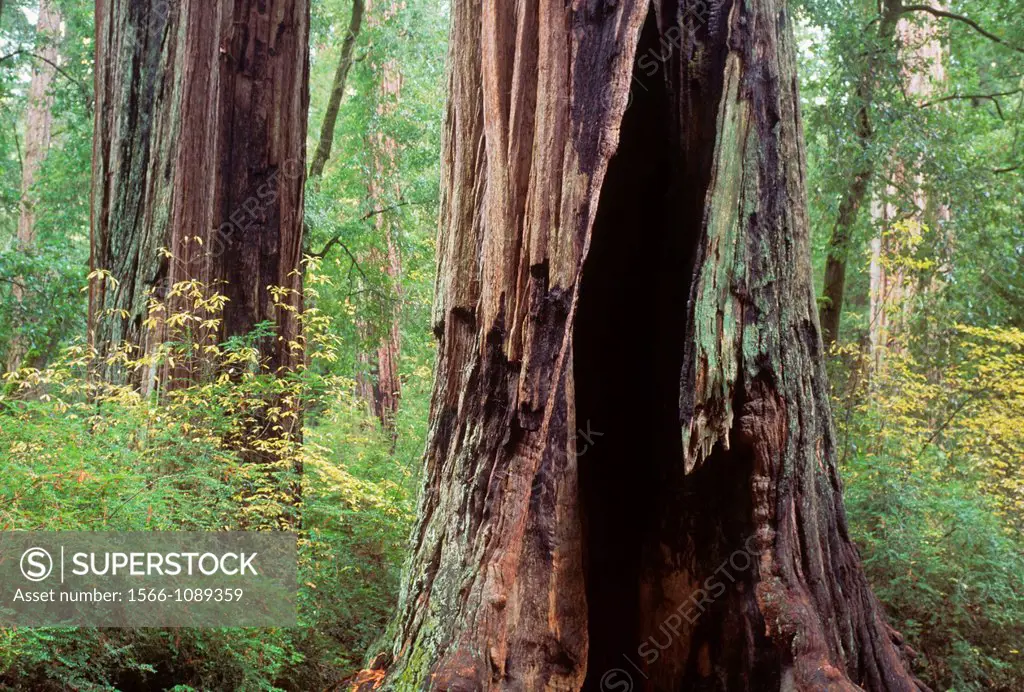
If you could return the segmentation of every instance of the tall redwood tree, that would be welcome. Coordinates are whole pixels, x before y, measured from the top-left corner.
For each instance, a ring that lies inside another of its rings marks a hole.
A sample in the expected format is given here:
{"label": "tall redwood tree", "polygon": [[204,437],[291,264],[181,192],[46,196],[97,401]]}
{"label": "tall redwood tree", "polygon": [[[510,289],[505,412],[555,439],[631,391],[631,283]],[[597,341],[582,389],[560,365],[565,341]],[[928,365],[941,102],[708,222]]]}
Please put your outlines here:
{"label": "tall redwood tree", "polygon": [[[145,327],[148,298],[154,290],[157,296],[176,283],[194,279],[228,296],[216,340],[247,334],[260,322],[275,322],[276,332],[257,344],[270,372],[292,366],[299,356],[293,347],[299,335],[305,146],[308,100],[309,0],[96,0],[96,118],[93,168],[91,269],[106,272],[112,280],[95,274],[90,286],[90,339],[103,355],[126,346],[136,354],[148,353],[165,335]],[[128,373],[109,367],[105,375],[114,381],[130,379],[148,390],[158,373]],[[285,289],[277,302],[268,289],[271,285]],[[169,248],[171,260],[159,249]]]}
{"label": "tall redwood tree", "polygon": [[359,688],[470,690],[913,690],[918,687],[868,586],[844,517],[809,260],[804,161],[793,42],[786,7],[778,1],[624,0],[525,1],[455,0],[453,13],[434,330],[440,342],[419,517],[398,610],[386,644],[356,681]]}

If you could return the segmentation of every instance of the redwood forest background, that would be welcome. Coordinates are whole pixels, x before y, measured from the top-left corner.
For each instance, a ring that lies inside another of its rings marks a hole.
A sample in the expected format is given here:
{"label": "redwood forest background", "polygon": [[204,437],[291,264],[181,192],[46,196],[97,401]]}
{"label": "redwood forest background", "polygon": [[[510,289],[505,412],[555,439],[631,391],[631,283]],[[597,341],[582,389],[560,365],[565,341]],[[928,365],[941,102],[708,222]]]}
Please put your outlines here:
{"label": "redwood forest background", "polygon": [[[344,690],[394,614],[420,487],[436,347],[431,311],[435,282],[450,3],[430,0],[311,0],[306,154],[283,166],[272,184],[304,194],[300,265],[282,270],[245,315],[245,256],[210,249],[220,235],[176,235],[150,255],[154,276],[137,276],[133,299],[100,256],[119,257],[117,245],[98,247],[95,232],[132,216],[96,191],[123,140],[94,147],[95,123],[126,105],[112,65],[96,80],[97,6],[84,0],[0,0],[0,411],[0,530],[297,529],[300,533],[300,628],[193,630],[0,629],[0,690]],[[789,5],[796,37],[814,275],[849,526],[873,590],[913,655],[913,672],[934,690],[1023,690],[1024,684],[1024,29],[1019,0],[922,5],[856,0],[796,0]],[[629,109],[663,77],[665,44],[638,53]],[[600,420],[576,420],[578,464],[607,440]],[[259,192],[253,207],[242,195],[230,224],[268,217]],[[217,257],[198,271],[182,257],[199,245]],[[680,27],[708,22],[710,9],[680,19]],[[120,350],[112,342],[134,333],[142,346]],[[161,2],[151,2],[151,21],[161,21]]]}

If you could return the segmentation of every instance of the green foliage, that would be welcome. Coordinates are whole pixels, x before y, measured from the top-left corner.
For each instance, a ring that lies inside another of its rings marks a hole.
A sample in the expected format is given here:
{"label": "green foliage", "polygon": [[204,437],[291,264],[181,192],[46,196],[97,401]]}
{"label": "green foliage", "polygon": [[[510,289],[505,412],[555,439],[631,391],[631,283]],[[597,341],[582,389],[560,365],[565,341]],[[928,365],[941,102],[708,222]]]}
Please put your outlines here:
{"label": "green foliage", "polygon": [[[428,323],[431,297],[447,10],[425,1],[404,2],[397,13],[375,3],[368,13],[336,133],[334,152],[322,183],[307,190],[307,252],[316,253],[337,238],[322,260],[307,264],[303,344],[309,365],[285,379],[271,377],[255,356],[254,341],[273,332],[273,325],[261,325],[257,333],[218,345],[208,338],[220,320],[218,299],[204,285],[178,285],[164,303],[151,305],[151,325],[168,329],[165,343],[141,360],[128,352],[115,354],[122,370],[171,368],[191,375],[193,383],[143,396],[127,388],[104,386],[89,376],[93,356],[78,343],[85,332],[85,292],[88,268],[93,4],[82,0],[60,1],[66,32],[60,46],[62,74],[53,83],[54,140],[36,182],[36,240],[31,248],[19,247],[15,237],[20,200],[22,118],[35,38],[32,16],[36,0],[5,0],[0,34],[0,73],[0,361],[7,364],[12,343],[29,350],[22,371],[6,379],[0,397],[0,529],[217,530],[290,524],[296,509],[286,489],[302,466],[303,531],[300,543],[300,628],[292,630],[0,630],[0,689],[308,690],[331,687],[356,668],[394,606],[399,570],[414,507],[416,479],[426,428],[433,346]],[[397,314],[404,342],[399,367],[404,394],[393,441],[352,391],[364,357]],[[311,142],[315,141],[351,0],[321,0],[313,3]],[[374,166],[368,144],[381,131],[393,138],[398,156],[385,178]],[[303,445],[288,436],[252,436],[255,422],[289,429],[296,403],[303,409]],[[397,281],[377,259],[386,248],[377,219],[393,231],[404,269]],[[402,75],[402,94],[384,109],[379,88],[384,63],[398,64]],[[253,452],[279,459],[271,474],[246,462]],[[20,301],[11,288],[15,279],[25,286]],[[371,201],[371,185],[386,193]]]}
{"label": "green foliage", "polygon": [[[916,670],[936,690],[1024,690],[1024,558],[1022,476],[1022,309],[1024,305],[1020,131],[1024,118],[1020,47],[1024,45],[1019,1],[944,3],[943,7],[999,37],[995,42],[961,21],[915,10],[901,14],[891,41],[880,35],[880,15],[887,3],[804,0],[797,7],[802,107],[805,117],[814,264],[820,281],[833,227],[855,171],[871,169],[867,195],[850,238],[841,341],[829,362],[851,530],[862,550],[871,582],[895,625],[918,652]],[[866,142],[859,137],[856,114],[867,105],[871,132]]]}
{"label": "green foliage", "polygon": [[[446,5],[420,1],[401,4],[401,11],[392,11],[388,3],[370,4],[355,49],[356,62],[350,72],[336,130],[333,151],[322,179],[307,186],[308,253],[323,254],[322,271],[333,287],[321,295],[319,306],[334,317],[337,333],[349,346],[340,354],[342,371],[351,375],[366,375],[359,355],[375,347],[397,314],[402,338],[402,380],[432,363],[433,353],[428,321],[432,295],[439,171],[447,15]],[[314,57],[311,73],[312,97],[308,149],[314,151],[341,44],[338,32],[347,30],[352,0],[326,0],[315,7],[312,46]],[[388,273],[388,234],[401,259],[401,276],[398,281]],[[394,142],[395,161],[381,167],[378,137],[385,136]],[[386,68],[401,85],[397,94],[383,93],[382,82]]]}
{"label": "green foliage", "polygon": [[[850,259],[843,328],[853,342],[867,330],[869,242],[885,230],[876,210],[887,204],[892,219],[925,217],[928,233],[920,250],[932,262],[913,276],[920,284],[942,284],[943,290],[915,307],[929,312],[943,311],[946,323],[959,322],[981,326],[1024,325],[1024,274],[1020,270],[1023,254],[1020,198],[1024,190],[1020,132],[1024,121],[1024,93],[1021,89],[1021,53],[1007,46],[1024,46],[1019,1],[1002,0],[996,4],[969,0],[946,5],[1002,38],[1003,45],[987,39],[962,22],[918,12],[904,13],[896,41],[883,41],[878,34],[880,3],[803,0],[797,8],[802,108],[805,116],[809,195],[815,265],[820,282],[828,240],[853,172],[869,161],[875,165],[868,192],[849,243]],[[867,76],[872,87],[869,105],[871,136],[866,148],[857,136],[856,115],[865,101],[857,88]],[[926,42],[924,37],[933,38],[941,48],[941,80],[931,74],[936,59],[923,59],[916,53]],[[926,84],[922,93],[912,93],[908,84],[913,78]]]}
{"label": "green foliage", "polygon": [[[174,389],[163,398],[144,397],[131,388],[99,383],[88,377],[94,358],[82,347],[69,348],[50,368],[23,370],[8,377],[8,394],[0,399],[0,447],[5,483],[0,488],[0,530],[221,530],[290,525],[295,500],[287,491],[297,466],[302,465],[303,527],[300,544],[300,628],[293,630],[0,630],[0,689],[119,689],[143,685],[152,689],[307,690],[336,683],[380,631],[394,603],[400,557],[412,517],[415,460],[392,454],[389,441],[352,398],[348,381],[303,369],[286,381],[263,373],[250,360],[255,350],[235,343],[194,348],[195,332],[183,329],[152,358],[125,362],[125,368],[183,364],[201,350],[213,373],[244,372],[239,376],[213,375]],[[326,411],[301,445],[286,435],[239,440],[239,431],[249,430],[257,407],[261,421],[284,421],[292,407],[253,404],[288,399],[299,407],[321,405]],[[191,320],[214,321],[220,301],[191,282],[171,288],[167,305],[187,296],[193,309],[179,314],[156,302],[150,310],[167,324],[188,325]],[[314,310],[304,315],[309,361],[331,360],[330,324]],[[278,464],[253,463],[246,454],[254,449],[279,459]]]}
{"label": "green foliage", "polygon": [[1020,331],[960,327],[954,346],[956,357],[940,372],[930,371],[913,358],[914,342],[890,351],[884,365],[865,380],[862,375],[868,363],[848,356],[850,386],[835,403],[845,464],[846,498],[853,535],[861,548],[870,581],[897,627],[919,654],[915,665],[924,680],[939,690],[1017,690],[1024,684],[1024,538],[1021,533],[1023,477],[1019,463],[1024,449],[1024,383],[1021,365],[1024,343]]}

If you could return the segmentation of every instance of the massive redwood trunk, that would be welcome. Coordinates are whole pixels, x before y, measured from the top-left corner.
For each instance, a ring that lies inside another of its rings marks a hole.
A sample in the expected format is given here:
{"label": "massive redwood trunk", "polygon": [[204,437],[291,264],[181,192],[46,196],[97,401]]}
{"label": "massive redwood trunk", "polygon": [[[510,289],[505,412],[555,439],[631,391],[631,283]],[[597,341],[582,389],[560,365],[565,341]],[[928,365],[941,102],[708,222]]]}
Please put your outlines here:
{"label": "massive redwood trunk", "polygon": [[[137,355],[149,352],[165,334],[145,326],[148,298],[155,289],[158,298],[169,285],[195,279],[229,297],[214,340],[246,334],[264,320],[275,323],[275,334],[257,342],[266,370],[273,373],[293,366],[302,358],[295,348],[299,333],[305,135],[308,99],[308,0],[238,0],[230,3],[205,0],[98,0],[96,10],[96,109],[91,268],[108,272],[115,282],[95,274],[90,287],[90,339],[102,356],[123,347]],[[131,379],[147,390],[156,376],[155,370],[131,373],[109,366],[104,374],[113,381]],[[174,258],[168,261],[159,248],[168,247]],[[274,300],[270,285],[284,289]]]}
{"label": "massive redwood trunk", "polygon": [[386,646],[356,681],[361,689],[516,690],[913,690],[917,687],[866,581],[846,528],[810,272],[802,145],[793,42],[785,7],[773,0],[738,3],[625,0],[563,3],[459,0],[454,6],[434,329],[440,341],[420,516],[397,613]]}

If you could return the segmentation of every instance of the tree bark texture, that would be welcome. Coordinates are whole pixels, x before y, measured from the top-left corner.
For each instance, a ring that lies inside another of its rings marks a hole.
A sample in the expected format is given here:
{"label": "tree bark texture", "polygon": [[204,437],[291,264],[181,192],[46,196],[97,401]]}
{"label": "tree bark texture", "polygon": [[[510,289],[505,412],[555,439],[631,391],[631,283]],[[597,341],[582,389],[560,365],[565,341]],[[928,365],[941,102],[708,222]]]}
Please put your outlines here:
{"label": "tree bark texture", "polygon": [[793,42],[785,5],[775,2],[578,1],[567,3],[462,0],[454,3],[434,322],[439,348],[419,517],[398,610],[383,648],[356,680],[356,689],[436,690],[913,690],[918,688],[865,578],[844,517],[809,260],[804,161]]}
{"label": "tree bark texture", "polygon": [[353,62],[354,47],[361,28],[365,6],[365,0],[353,0],[352,12],[347,33],[343,41],[339,61],[333,79],[331,92],[321,128],[318,144],[310,166],[309,179],[321,178],[325,166],[330,157],[334,139],[334,133],[347,80],[347,76]]}
{"label": "tree bark texture", "polygon": [[[148,298],[181,281],[197,280],[228,297],[214,341],[249,333],[258,322],[273,321],[277,333],[257,343],[266,368],[273,373],[298,363],[303,213],[304,152],[308,98],[308,50],[309,8],[307,0],[238,0],[230,3],[202,0],[98,0],[96,12],[96,119],[93,166],[91,269],[108,271],[115,281],[95,277],[90,286],[90,340],[103,356],[122,346],[146,354],[163,338],[162,329],[145,330]],[[147,388],[156,374],[142,376],[109,369],[104,375],[115,381],[131,379]],[[277,306],[268,286],[285,288]],[[165,259],[161,247],[169,248],[173,259]]]}

